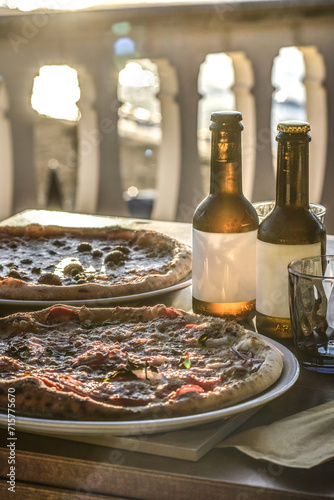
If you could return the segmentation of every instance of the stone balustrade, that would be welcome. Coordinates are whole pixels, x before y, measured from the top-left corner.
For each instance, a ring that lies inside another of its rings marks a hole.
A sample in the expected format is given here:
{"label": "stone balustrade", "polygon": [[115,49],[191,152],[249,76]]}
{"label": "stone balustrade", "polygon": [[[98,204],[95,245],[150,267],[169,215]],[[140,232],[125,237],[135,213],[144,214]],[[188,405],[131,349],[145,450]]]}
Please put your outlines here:
{"label": "stone balustrade", "polygon": [[[197,139],[198,107],[201,96],[198,90],[198,77],[201,66],[209,54],[226,53],[232,60],[234,75],[233,91],[236,109],[242,112],[244,119],[243,148],[243,174],[245,194],[253,201],[273,199],[275,194],[275,166],[271,146],[272,126],[271,117],[273,88],[271,78],[273,63],[282,48],[295,46],[303,53],[305,70],[306,116],[312,127],[310,159],[310,201],[326,204],[328,213],[326,224],[329,232],[334,232],[334,201],[332,193],[334,182],[334,141],[330,139],[334,132],[334,5],[332,1],[269,0],[237,1],[210,4],[165,5],[131,8],[97,9],[92,11],[59,13],[40,11],[27,14],[9,13],[0,17],[0,126],[1,150],[0,161],[2,193],[0,200],[0,219],[23,209],[37,207],[35,136],[36,112],[32,109],[30,100],[33,82],[43,64],[67,64],[77,70],[81,89],[80,108],[81,118],[77,126],[77,183],[73,209],[79,212],[128,215],[121,179],[118,124],[120,103],[117,92],[119,72],[128,60],[149,58],[157,65],[160,85],[159,97],[161,109],[161,140],[156,178],[157,195],[152,215],[156,219],[190,221],[195,207],[205,195]],[[133,44],[127,52],[115,52],[116,43],[122,36],[122,27]]]}

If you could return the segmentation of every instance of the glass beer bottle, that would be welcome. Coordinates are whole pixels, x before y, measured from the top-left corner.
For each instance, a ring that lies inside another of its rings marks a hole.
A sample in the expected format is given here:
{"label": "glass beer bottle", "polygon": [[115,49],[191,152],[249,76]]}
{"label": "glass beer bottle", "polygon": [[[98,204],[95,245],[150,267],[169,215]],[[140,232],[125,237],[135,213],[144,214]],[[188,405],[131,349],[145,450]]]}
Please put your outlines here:
{"label": "glass beer bottle", "polygon": [[242,117],[239,112],[234,111],[212,113],[210,129],[212,133],[211,154],[210,193],[198,206],[193,216],[193,268],[192,273],[193,295],[193,310],[197,313],[223,316],[241,320],[250,318],[255,315],[256,257],[256,240],[258,225],[258,216],[253,206],[244,196],[242,190],[242,160],[241,145]]}
{"label": "glass beer bottle", "polygon": [[326,243],[326,233],[322,224],[311,211],[309,205],[309,157],[310,127],[308,123],[287,121],[279,123],[277,127],[278,133],[276,138],[278,142],[276,188],[276,201],[274,209],[261,223],[258,231],[257,254],[256,328],[259,332],[275,338],[285,338],[292,337],[289,308],[288,279],[288,273],[287,266],[292,260],[304,257],[311,257],[325,253]]}

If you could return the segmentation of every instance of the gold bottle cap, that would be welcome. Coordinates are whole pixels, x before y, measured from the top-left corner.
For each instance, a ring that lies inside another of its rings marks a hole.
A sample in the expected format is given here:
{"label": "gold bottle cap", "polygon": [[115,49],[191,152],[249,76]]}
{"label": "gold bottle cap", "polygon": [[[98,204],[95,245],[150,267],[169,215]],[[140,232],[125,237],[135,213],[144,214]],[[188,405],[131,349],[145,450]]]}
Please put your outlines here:
{"label": "gold bottle cap", "polygon": [[308,122],[298,121],[283,121],[278,123],[277,128],[278,132],[291,133],[306,133],[310,131],[311,130],[310,126]]}

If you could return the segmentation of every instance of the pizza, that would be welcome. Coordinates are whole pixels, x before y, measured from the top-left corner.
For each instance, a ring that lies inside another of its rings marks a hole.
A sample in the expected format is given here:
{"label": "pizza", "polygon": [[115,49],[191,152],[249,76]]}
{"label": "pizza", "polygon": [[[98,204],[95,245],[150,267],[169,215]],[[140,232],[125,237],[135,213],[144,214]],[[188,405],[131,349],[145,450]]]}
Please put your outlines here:
{"label": "pizza", "polygon": [[0,227],[0,299],[41,301],[45,300],[60,302],[64,301],[106,298],[126,296],[157,290],[172,286],[188,276],[191,271],[191,251],[189,247],[168,236],[158,232],[147,230],[135,230],[115,226],[102,228],[70,228],[32,224],[18,227],[10,226]]}
{"label": "pizza", "polygon": [[280,376],[283,364],[279,350],[256,334],[245,329],[235,321],[190,313],[161,305],[136,307],[94,308],[58,305],[38,311],[12,314],[0,320],[0,411],[7,411],[8,393],[15,394],[16,414],[21,416],[84,421],[119,421],[168,418],[201,413],[225,408],[252,397],[270,387]]}

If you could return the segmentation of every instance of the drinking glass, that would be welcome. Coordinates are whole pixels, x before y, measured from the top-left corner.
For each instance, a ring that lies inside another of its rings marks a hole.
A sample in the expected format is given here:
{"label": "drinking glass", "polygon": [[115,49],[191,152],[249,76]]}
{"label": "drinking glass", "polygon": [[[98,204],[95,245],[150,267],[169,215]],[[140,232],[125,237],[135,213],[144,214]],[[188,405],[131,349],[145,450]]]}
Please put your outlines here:
{"label": "drinking glass", "polygon": [[301,364],[307,369],[319,372],[334,373],[334,255],[328,255],[294,260],[288,265],[289,277],[290,316],[294,342],[297,352],[297,356]]}
{"label": "drinking glass", "polygon": [[[252,203],[257,212],[260,222],[271,212],[275,205],[275,201],[265,201],[261,202]],[[324,226],[325,215],[326,213],[326,208],[322,205],[317,203],[310,203],[310,208]]]}

